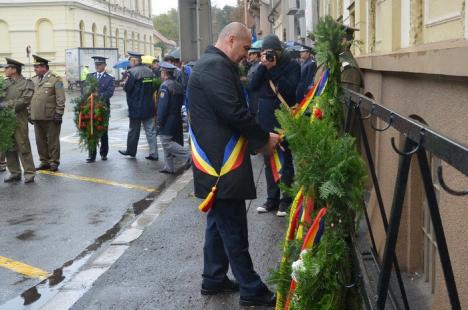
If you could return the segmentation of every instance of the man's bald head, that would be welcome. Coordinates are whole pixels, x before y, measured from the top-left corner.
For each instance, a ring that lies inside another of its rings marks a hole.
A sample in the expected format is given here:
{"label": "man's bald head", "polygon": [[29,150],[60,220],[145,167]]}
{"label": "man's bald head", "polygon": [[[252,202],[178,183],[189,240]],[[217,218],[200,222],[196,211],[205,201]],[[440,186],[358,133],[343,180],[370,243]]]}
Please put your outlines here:
{"label": "man's bald head", "polygon": [[237,22],[232,22],[224,27],[221,31],[216,42],[215,46],[226,54],[233,62],[238,63],[244,58],[246,57],[251,44],[251,40],[250,31],[244,24]]}

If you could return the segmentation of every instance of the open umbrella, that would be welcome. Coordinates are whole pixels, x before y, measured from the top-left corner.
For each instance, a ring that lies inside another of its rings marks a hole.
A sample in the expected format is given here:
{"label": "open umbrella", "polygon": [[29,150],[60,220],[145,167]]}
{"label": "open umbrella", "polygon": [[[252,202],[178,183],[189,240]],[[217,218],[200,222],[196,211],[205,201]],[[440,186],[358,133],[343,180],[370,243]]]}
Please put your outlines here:
{"label": "open umbrella", "polygon": [[113,67],[113,68],[120,69],[126,69],[129,65],[129,60],[127,59],[122,59],[118,61]]}
{"label": "open umbrella", "polygon": [[180,47],[178,47],[176,48],[167,54],[169,55],[167,56],[171,56],[177,59],[180,59],[181,57],[181,52]]}
{"label": "open umbrella", "polygon": [[262,48],[263,40],[258,40],[254,42],[251,46],[251,48],[256,49],[260,49]]}

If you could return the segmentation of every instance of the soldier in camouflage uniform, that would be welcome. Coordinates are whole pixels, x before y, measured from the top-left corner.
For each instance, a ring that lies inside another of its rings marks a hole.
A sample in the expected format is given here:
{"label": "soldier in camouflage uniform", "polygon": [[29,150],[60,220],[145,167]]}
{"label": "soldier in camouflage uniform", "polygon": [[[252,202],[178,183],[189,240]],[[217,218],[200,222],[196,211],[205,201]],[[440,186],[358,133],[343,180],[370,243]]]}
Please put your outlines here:
{"label": "soldier in camouflage uniform", "polygon": [[11,175],[3,180],[6,182],[12,182],[21,180],[21,169],[20,162],[23,167],[24,173],[25,183],[30,183],[34,181],[35,175],[35,170],[28,133],[28,110],[34,91],[34,86],[31,80],[24,78],[21,74],[23,64],[10,58],[6,58],[7,62],[5,69],[5,73],[7,77],[6,86],[6,95],[0,103],[0,108],[4,108],[11,107],[15,110],[17,122],[17,128],[14,136],[15,142],[13,150],[6,152],[7,166]]}
{"label": "soldier in camouflage uniform", "polygon": [[37,75],[33,77],[35,90],[30,109],[32,122],[34,123],[37,147],[41,163],[36,169],[43,170],[57,171],[60,163],[60,141],[59,141],[61,126],[65,105],[65,93],[62,78],[53,72],[49,71],[48,60],[33,54],[34,60],[34,69]]}

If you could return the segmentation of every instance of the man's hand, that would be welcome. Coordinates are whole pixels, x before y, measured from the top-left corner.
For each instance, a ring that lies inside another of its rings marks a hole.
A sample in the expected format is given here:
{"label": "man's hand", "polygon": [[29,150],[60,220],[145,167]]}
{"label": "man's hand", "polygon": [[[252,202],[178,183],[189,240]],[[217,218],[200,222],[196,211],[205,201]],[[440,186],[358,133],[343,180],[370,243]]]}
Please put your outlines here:
{"label": "man's hand", "polygon": [[55,113],[53,117],[53,121],[56,123],[61,124],[62,122],[62,115],[58,113]]}
{"label": "man's hand", "polygon": [[270,136],[268,141],[267,144],[260,149],[259,152],[265,155],[269,155],[273,153],[273,151],[281,141],[281,137],[278,134],[270,132],[269,134]]}
{"label": "man's hand", "polygon": [[276,66],[277,62],[276,55],[273,59],[273,61],[271,61],[267,60],[266,53],[267,55],[267,51],[263,51],[261,54],[261,58],[260,60],[262,64],[263,65],[269,70],[274,67]]}

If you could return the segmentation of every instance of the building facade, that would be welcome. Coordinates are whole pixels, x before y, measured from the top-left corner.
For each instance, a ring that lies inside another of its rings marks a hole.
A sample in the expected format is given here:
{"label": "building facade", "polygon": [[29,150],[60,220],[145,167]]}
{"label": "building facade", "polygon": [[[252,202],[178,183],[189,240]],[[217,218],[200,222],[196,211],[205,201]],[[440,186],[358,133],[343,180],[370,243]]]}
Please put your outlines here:
{"label": "building facade", "polygon": [[125,57],[128,50],[135,50],[147,54],[154,55],[154,46],[155,40],[151,15],[152,0],[94,0],[64,1],[58,0],[38,1],[17,0],[13,1],[0,0],[0,57],[11,57],[28,64],[30,60],[27,56],[26,49],[29,45],[32,53],[51,60],[51,68],[63,76],[65,69],[65,50],[69,48],[83,47],[118,48],[120,57]]}

